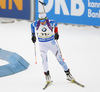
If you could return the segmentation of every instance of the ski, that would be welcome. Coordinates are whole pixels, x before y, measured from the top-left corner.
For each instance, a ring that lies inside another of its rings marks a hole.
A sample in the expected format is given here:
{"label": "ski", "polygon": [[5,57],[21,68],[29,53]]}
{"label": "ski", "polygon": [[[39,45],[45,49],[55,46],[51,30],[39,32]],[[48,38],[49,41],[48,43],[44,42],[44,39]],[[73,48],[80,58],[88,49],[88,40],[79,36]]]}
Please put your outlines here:
{"label": "ski", "polygon": [[44,91],[53,81],[49,82],[47,82],[43,89]]}
{"label": "ski", "polygon": [[73,83],[79,85],[77,86],[86,87],[84,85],[74,80],[74,81],[67,80]]}

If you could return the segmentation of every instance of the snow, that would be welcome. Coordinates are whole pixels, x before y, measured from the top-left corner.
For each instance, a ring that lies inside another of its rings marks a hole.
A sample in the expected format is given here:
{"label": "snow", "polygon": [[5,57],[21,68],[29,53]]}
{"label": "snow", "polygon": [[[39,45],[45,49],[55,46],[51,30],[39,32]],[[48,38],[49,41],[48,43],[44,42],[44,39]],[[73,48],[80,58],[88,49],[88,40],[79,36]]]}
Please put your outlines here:
{"label": "snow", "polygon": [[[72,74],[78,82],[79,82],[85,85],[85,88],[83,88],[71,83],[66,80],[66,76],[64,73],[62,68],[58,63],[54,55],[50,52],[48,52],[48,56],[50,73],[52,78],[53,82],[45,91],[46,92],[72,92],[100,92],[100,44],[100,28],[95,28],[91,26],[79,26],[81,27],[76,26],[60,24],[58,24],[60,37],[58,42],[60,46],[61,51],[66,63],[70,69]],[[0,24],[0,48],[6,50],[13,52],[15,52],[20,55],[26,60],[30,63],[30,65],[28,69],[19,73],[12,75],[0,78],[0,91],[3,92],[8,92],[6,91],[13,92],[43,92],[43,88],[45,84],[45,77],[43,73],[42,62],[42,61],[39,50],[38,43],[38,39],[36,44],[37,60],[38,64],[35,64],[34,45],[31,40],[31,31],[30,26],[31,22],[25,21],[15,21],[14,23]],[[3,60],[0,60],[0,66],[3,65]],[[4,60],[4,64],[7,64],[6,60],[5,62]]]}

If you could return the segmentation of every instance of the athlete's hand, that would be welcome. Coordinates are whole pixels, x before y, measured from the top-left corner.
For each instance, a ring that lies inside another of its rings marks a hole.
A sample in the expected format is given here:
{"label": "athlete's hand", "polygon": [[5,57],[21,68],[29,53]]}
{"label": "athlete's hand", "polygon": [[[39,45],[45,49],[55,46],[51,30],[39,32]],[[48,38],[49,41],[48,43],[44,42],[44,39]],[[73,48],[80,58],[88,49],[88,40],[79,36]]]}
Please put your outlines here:
{"label": "athlete's hand", "polygon": [[59,34],[57,33],[56,32],[54,36],[56,41],[57,40],[59,39]]}
{"label": "athlete's hand", "polygon": [[34,34],[32,37],[32,42],[35,43],[36,41],[36,36]]}

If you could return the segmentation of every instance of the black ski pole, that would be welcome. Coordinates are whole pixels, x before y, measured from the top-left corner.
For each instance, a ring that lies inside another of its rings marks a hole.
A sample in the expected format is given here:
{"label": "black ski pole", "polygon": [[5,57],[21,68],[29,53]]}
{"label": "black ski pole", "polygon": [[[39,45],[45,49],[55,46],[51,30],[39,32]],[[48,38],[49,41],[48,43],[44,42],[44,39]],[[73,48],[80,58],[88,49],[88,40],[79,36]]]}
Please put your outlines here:
{"label": "black ski pole", "polygon": [[44,6],[46,6],[46,3],[44,3],[40,1],[39,1],[43,6],[44,13],[45,13],[45,9]]}

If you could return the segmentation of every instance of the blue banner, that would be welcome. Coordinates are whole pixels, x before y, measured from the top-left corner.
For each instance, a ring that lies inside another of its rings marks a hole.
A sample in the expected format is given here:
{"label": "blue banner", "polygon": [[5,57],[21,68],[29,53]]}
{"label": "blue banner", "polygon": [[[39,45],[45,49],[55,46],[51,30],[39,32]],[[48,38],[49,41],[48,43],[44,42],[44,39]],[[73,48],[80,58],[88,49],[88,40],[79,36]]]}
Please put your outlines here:
{"label": "blue banner", "polygon": [[14,18],[21,19],[25,19],[30,20],[30,0],[0,0],[0,17]]}
{"label": "blue banner", "polygon": [[[44,6],[44,7],[47,14],[47,16],[49,19],[53,19],[58,22],[61,23],[77,24],[86,25],[100,26],[100,0],[40,0],[41,1],[46,3],[48,5]],[[38,13],[40,12],[44,12],[43,7],[39,2],[39,0],[36,0],[35,0],[36,5],[35,9],[36,7],[36,15],[35,19],[38,19]]]}

